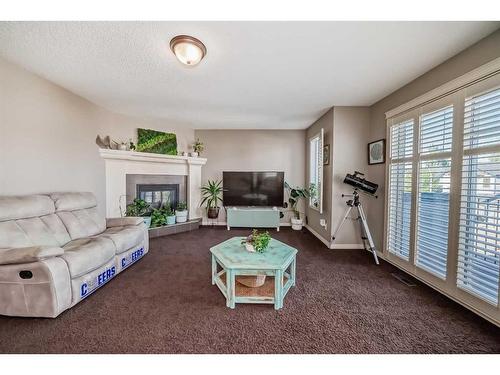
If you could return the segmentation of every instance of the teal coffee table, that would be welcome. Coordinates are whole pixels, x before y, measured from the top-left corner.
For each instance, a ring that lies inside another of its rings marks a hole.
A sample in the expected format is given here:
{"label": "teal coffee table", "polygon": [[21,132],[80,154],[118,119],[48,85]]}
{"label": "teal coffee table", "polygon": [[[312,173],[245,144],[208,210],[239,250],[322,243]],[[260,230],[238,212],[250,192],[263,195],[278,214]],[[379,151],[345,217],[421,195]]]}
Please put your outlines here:
{"label": "teal coffee table", "polygon": [[[283,307],[283,299],[293,285],[295,287],[296,273],[296,256],[297,250],[273,238],[264,253],[248,252],[241,242],[245,237],[234,237],[211,248],[212,260],[212,285],[217,285],[220,290],[225,297],[227,307],[234,308],[236,303],[263,303],[274,304],[274,308],[277,310]],[[266,280],[263,286],[255,288],[246,287],[236,282],[238,276],[257,276],[266,274]]]}

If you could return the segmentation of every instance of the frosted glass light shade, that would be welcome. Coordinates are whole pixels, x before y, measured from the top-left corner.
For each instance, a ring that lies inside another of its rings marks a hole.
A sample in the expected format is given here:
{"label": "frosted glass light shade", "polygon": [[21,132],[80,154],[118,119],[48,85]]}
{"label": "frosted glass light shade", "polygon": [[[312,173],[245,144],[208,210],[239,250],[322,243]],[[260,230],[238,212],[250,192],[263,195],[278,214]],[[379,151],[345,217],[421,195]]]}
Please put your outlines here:
{"label": "frosted glass light shade", "polygon": [[171,40],[170,45],[171,49],[179,61],[184,64],[189,66],[193,66],[198,64],[202,60],[206,53],[206,48],[202,42],[195,38],[188,36],[184,35],[180,35],[175,37]]}

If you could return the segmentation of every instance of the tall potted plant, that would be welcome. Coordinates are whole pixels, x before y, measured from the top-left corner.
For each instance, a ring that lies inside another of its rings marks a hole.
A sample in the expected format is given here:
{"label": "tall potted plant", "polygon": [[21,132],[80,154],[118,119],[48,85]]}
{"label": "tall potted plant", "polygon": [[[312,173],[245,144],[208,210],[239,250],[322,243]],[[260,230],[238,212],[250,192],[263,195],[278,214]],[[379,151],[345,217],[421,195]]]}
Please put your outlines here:
{"label": "tall potted plant", "polygon": [[207,209],[207,214],[208,218],[212,219],[216,219],[219,214],[219,209],[220,209],[218,205],[219,201],[222,202],[221,194],[222,192],[222,180],[217,181],[213,180],[213,181],[208,180],[206,185],[201,188],[202,194],[202,200],[200,206],[206,203]]}
{"label": "tall potted plant", "polygon": [[303,221],[300,216],[300,213],[298,209],[298,205],[301,199],[305,199],[310,197],[310,192],[307,188],[292,187],[285,181],[285,187],[287,190],[289,197],[288,201],[295,216],[291,219],[292,229],[297,230],[301,230],[303,225]]}

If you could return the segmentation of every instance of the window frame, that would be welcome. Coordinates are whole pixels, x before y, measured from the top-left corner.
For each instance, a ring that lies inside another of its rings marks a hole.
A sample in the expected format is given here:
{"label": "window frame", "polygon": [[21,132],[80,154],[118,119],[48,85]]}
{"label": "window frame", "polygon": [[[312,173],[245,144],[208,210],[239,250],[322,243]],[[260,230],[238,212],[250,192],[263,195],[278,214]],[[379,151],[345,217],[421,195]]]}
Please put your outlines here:
{"label": "window frame", "polygon": [[[463,155],[482,154],[487,150],[493,152],[500,152],[500,146],[488,146],[478,149],[464,149],[464,107],[466,98],[489,91],[500,85],[500,74],[495,74],[465,86],[446,95],[403,113],[387,119],[386,135],[389,145],[386,152],[385,197],[384,239],[382,257],[416,278],[496,324],[500,326],[500,297],[497,306],[491,304],[457,286],[457,267],[459,247],[458,241],[460,220],[461,188]],[[450,180],[448,247],[446,267],[446,276],[444,280],[421,268],[416,265],[417,225],[419,186],[419,166],[421,161],[441,159],[447,157],[451,158]],[[413,118],[414,124],[414,131],[413,156],[407,159],[412,160],[412,198],[410,228],[410,253],[408,262],[388,250],[389,210],[390,168],[394,161],[391,157],[391,128],[395,125]],[[448,106],[453,104],[452,151],[430,153],[426,155],[420,155],[420,115]]]}

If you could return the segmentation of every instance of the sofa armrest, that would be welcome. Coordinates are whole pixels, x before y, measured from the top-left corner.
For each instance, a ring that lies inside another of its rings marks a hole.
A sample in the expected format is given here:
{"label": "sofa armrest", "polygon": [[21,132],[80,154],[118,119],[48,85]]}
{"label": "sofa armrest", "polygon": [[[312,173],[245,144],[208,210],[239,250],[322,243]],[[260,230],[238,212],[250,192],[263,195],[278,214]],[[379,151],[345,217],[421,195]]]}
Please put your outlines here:
{"label": "sofa armrest", "polygon": [[115,227],[128,226],[136,226],[141,224],[145,221],[143,217],[122,217],[120,218],[107,218],[106,220],[106,224],[107,228]]}
{"label": "sofa armrest", "polygon": [[60,256],[64,254],[64,250],[60,247],[44,246],[32,246],[34,247],[12,248],[4,249],[0,249],[0,265],[11,264],[17,264],[34,262],[42,260],[49,258]]}

